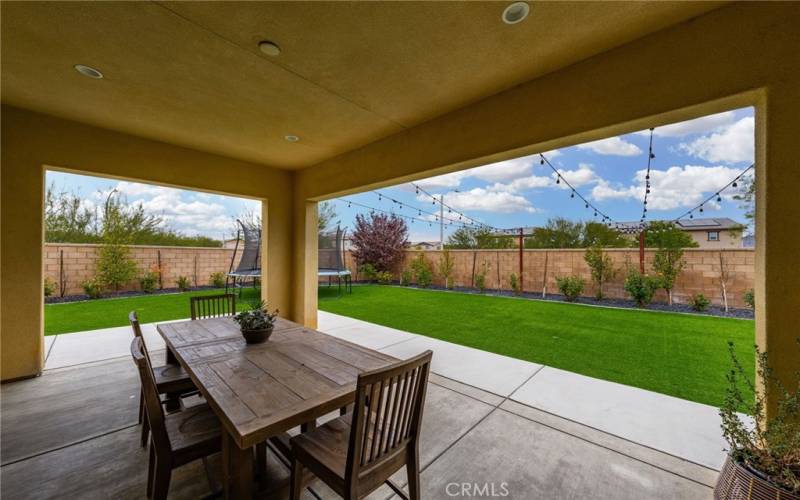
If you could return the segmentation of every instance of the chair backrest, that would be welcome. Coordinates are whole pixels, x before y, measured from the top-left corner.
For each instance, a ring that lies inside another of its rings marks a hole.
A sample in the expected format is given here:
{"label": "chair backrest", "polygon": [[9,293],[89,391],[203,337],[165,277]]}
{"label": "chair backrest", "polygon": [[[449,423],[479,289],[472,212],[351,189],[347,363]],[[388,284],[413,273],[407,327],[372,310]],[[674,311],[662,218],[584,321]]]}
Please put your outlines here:
{"label": "chair backrest", "polygon": [[235,272],[253,271],[261,269],[261,228],[253,225],[244,224],[241,220],[236,220],[241,228],[240,233],[237,234],[237,243],[232,258],[231,269],[236,256],[236,251],[239,245],[239,238],[238,234],[241,234],[244,239],[241,256]]}
{"label": "chair backrest", "polygon": [[130,349],[134,362],[138,369],[147,416],[150,426],[154,445],[158,454],[169,452],[171,448],[166,428],[164,414],[159,397],[151,364],[142,338],[137,336],[132,341]]}
{"label": "chair backrest", "polygon": [[419,435],[432,354],[430,350],[415,357],[378,370],[362,373],[358,378],[345,474],[345,479],[350,488],[362,478],[369,475],[386,477],[372,477],[370,481],[385,480],[395,471],[396,467],[381,469],[382,464],[393,465],[398,453],[406,453],[410,446],[416,446]]}
{"label": "chair backrest", "polygon": [[207,318],[231,316],[236,314],[236,296],[233,294],[219,294],[221,295],[200,296],[190,297],[190,305],[191,319],[194,320]]}
{"label": "chair backrest", "polygon": [[128,318],[134,334],[134,337],[142,340],[141,344],[143,352],[147,359],[148,363],[150,363],[149,353],[144,342],[141,328],[136,311],[130,311]]}

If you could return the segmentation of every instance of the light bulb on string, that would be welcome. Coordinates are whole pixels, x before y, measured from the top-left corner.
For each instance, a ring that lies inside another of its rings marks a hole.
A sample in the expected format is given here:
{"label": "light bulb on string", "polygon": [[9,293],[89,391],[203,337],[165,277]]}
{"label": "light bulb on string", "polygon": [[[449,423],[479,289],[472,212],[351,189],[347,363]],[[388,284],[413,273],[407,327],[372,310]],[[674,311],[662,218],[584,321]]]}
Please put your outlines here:
{"label": "light bulb on string", "polygon": [[732,184],[732,187],[737,188],[738,186],[737,182],[735,180]]}
{"label": "light bulb on string", "polygon": [[574,198],[575,196],[574,190],[570,195],[571,198]]}
{"label": "light bulb on string", "polygon": [[722,199],[719,193],[717,193],[717,200],[715,201],[720,202],[722,201]]}

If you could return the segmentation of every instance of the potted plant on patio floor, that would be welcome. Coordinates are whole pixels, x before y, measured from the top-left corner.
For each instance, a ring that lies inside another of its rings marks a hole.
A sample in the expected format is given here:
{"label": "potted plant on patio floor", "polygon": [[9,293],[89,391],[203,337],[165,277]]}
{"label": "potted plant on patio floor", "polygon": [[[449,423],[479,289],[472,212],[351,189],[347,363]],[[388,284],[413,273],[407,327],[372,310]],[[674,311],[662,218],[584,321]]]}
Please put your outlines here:
{"label": "potted plant on patio floor", "polygon": [[[733,343],[728,344],[733,366],[727,377],[729,383],[724,403],[720,410],[723,433],[730,446],[730,450],[714,491],[714,496],[716,500],[763,499],[800,500],[800,372],[796,373],[797,379],[788,389],[773,374],[768,366],[767,355],[756,349],[758,378],[762,386],[759,392],[734,353]],[[764,392],[768,387],[777,398],[774,414],[767,418]],[[754,403],[746,401],[739,384],[744,382],[756,395]],[[746,411],[752,415],[752,422],[748,422],[738,411]]]}
{"label": "potted plant on patio floor", "polygon": [[278,314],[278,309],[270,313],[266,302],[262,300],[252,309],[241,312],[235,315],[234,320],[239,324],[243,336],[248,344],[255,344],[264,342],[271,336]]}

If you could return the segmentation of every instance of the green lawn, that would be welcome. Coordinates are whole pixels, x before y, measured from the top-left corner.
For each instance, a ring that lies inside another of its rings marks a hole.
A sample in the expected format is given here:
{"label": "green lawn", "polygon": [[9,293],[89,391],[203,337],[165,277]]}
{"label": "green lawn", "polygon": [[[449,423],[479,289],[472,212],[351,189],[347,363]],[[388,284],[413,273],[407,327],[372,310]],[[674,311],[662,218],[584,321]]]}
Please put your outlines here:
{"label": "green lawn", "polygon": [[321,288],[319,309],[476,348],[711,405],[719,406],[723,400],[729,363],[726,341],[733,340],[740,360],[751,373],[754,369],[754,321],[646,311],[615,309],[521,299],[376,286],[358,286],[349,294],[338,297],[329,290]]}
{"label": "green lawn", "polygon": [[[225,290],[205,290],[193,292],[140,296],[45,305],[45,336],[111,327],[128,325],[128,312],[136,310],[141,321],[146,323],[186,318],[190,316],[189,296],[221,294]],[[251,288],[245,288],[241,299],[237,299],[237,311],[241,309],[258,296],[258,291]]]}

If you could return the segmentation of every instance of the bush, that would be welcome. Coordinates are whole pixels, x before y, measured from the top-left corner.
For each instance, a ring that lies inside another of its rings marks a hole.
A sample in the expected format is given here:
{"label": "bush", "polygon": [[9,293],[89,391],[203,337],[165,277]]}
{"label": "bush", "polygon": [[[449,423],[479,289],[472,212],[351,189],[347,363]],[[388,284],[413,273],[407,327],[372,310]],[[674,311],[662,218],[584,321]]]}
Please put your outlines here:
{"label": "bush", "polygon": [[130,250],[127,246],[114,243],[107,243],[101,247],[97,264],[97,278],[102,282],[103,286],[117,291],[123,285],[136,278],[137,271],[136,262],[130,256]]}
{"label": "bush", "polygon": [[624,285],[626,291],[637,304],[640,307],[646,307],[652,300],[654,294],[661,284],[658,278],[653,277],[640,273],[636,268],[631,268],[628,272]]}
{"label": "bush", "polygon": [[374,281],[376,278],[377,272],[374,266],[370,263],[366,263],[359,266],[358,271],[361,276],[368,281]]}
{"label": "bush", "polygon": [[98,278],[92,278],[92,279],[85,281],[81,284],[85,294],[91,299],[96,299],[100,297],[102,293],[103,289],[102,284]]}
{"label": "bush", "polygon": [[213,286],[217,288],[221,288],[225,287],[226,281],[224,272],[215,272],[210,274],[210,281]]}
{"label": "bush", "polygon": [[[782,381],[775,376],[766,354],[756,347],[756,378],[754,382],[752,370],[745,369],[737,358],[733,342],[728,342],[732,368],[727,374],[728,385],[724,402],[719,411],[722,423],[723,436],[730,446],[730,455],[733,460],[765,476],[767,480],[778,485],[795,494],[800,493],[800,421],[797,417],[800,413],[800,372],[789,375]],[[773,411],[768,414],[766,393],[774,395]],[[741,418],[741,412],[752,416],[752,418]],[[755,391],[755,401],[751,393]]]}
{"label": "bush", "polygon": [[405,286],[407,286],[411,284],[413,277],[413,273],[409,270],[404,270],[401,274],[400,281],[400,285]]}
{"label": "bush", "polygon": [[56,282],[49,277],[45,277],[43,288],[44,296],[47,297],[51,296],[55,293],[56,289]]}
{"label": "bush", "polygon": [[393,275],[391,272],[387,271],[383,271],[381,272],[377,272],[375,276],[379,284],[389,284],[391,283],[393,279]]}
{"label": "bush", "polygon": [[521,292],[521,286],[520,281],[518,277],[515,273],[513,273],[509,276],[509,280],[512,291],[515,295],[519,295]]}
{"label": "bush", "polygon": [[411,263],[411,268],[415,277],[417,285],[423,288],[427,288],[433,282],[433,273],[430,265],[425,257],[425,253],[420,252],[417,256]]}
{"label": "bush", "polygon": [[139,278],[139,282],[142,290],[146,293],[152,293],[156,288],[158,282],[159,274],[153,271],[148,271]]}
{"label": "bush", "polygon": [[485,273],[479,273],[475,275],[475,288],[476,288],[482,293],[486,290]]}
{"label": "bush", "polygon": [[753,308],[755,307],[755,300],[754,289],[751,289],[746,292],[745,292],[743,296],[743,300],[748,307]]}
{"label": "bush", "polygon": [[188,277],[184,276],[179,276],[176,281],[176,284],[180,291],[187,291],[190,287],[190,281]]}
{"label": "bush", "polygon": [[569,276],[567,277],[560,277],[556,278],[557,286],[560,292],[565,296],[566,300],[571,302],[577,299],[583,291],[584,287],[584,280],[576,276]]}
{"label": "bush", "polygon": [[356,261],[362,264],[370,263],[377,271],[391,271],[398,268],[404,259],[404,251],[408,244],[407,237],[408,233],[406,223],[402,218],[395,215],[390,215],[375,213],[368,218],[360,214],[356,216],[355,227],[350,239],[353,247],[352,254]]}
{"label": "bush", "polygon": [[693,310],[701,312],[706,310],[710,304],[710,300],[701,293],[691,295],[689,302]]}

